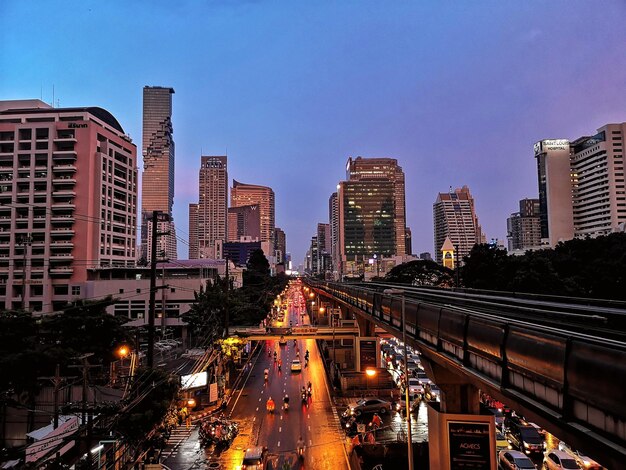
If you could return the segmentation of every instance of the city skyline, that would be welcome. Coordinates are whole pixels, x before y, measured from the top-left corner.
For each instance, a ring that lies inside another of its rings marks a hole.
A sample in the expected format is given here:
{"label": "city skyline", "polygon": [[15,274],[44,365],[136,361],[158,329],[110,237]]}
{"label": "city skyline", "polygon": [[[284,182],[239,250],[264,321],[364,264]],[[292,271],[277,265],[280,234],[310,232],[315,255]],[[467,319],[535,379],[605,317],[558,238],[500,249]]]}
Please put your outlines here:
{"label": "city skyline", "polygon": [[[198,200],[198,156],[228,154],[230,171],[238,180],[273,188],[276,194],[276,224],[284,229],[295,264],[301,261],[318,222],[328,222],[328,197],[341,179],[347,156],[396,158],[406,174],[406,225],[412,228],[413,253],[433,250],[432,201],[443,188],[469,186],[476,201],[476,209],[487,238],[506,239],[506,220],[521,199],[538,197],[533,143],[545,139],[575,139],[606,123],[625,122],[626,97],[620,93],[626,74],[621,46],[626,40],[623,24],[626,8],[622,2],[604,2],[601,8],[589,10],[587,1],[547,5],[535,2],[511,6],[477,2],[469,6],[401,5],[391,9],[373,4],[312,6],[287,4],[188,5],[174,10],[167,32],[158,26],[170,4],[138,2],[130,5],[114,2],[115,8],[94,3],[70,8],[59,2],[43,3],[35,13],[23,3],[10,1],[0,4],[0,68],[0,99],[52,99],[52,86],[61,107],[100,106],[113,114],[141,149],[141,90],[145,85],[176,88],[172,117],[177,151],[174,212],[179,238],[188,239],[188,204]],[[90,35],[95,20],[110,33],[102,37]],[[179,243],[179,258],[185,258],[187,247]],[[585,29],[596,33],[583,37],[576,32]],[[44,44],[38,31],[44,28],[48,36]]]}

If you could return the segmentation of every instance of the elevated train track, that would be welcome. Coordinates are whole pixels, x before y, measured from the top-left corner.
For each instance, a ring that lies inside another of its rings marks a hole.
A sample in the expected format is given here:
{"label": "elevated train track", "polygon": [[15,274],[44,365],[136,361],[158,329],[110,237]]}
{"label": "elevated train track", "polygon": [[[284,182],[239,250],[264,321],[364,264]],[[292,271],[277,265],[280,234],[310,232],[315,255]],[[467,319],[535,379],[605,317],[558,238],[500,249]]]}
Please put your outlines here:
{"label": "elevated train track", "polygon": [[[406,327],[408,344],[419,349],[426,361],[452,371],[463,379],[508,404],[549,431],[590,455],[610,468],[626,468],[626,344],[623,325],[626,310],[621,310],[618,302],[607,305],[586,305],[576,302],[561,304],[553,300],[509,298],[503,296],[416,288],[384,284],[345,284],[306,280],[307,284],[318,294],[331,299],[399,338]],[[387,295],[380,291],[391,288],[404,289],[406,325],[402,325],[401,296]]]}

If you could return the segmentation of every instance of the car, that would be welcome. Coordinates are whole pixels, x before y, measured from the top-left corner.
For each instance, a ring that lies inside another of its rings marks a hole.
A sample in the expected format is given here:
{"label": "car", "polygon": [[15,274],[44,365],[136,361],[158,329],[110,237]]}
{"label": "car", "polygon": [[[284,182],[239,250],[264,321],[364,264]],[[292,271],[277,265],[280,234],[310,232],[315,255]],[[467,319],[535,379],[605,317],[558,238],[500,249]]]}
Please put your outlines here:
{"label": "car", "polygon": [[427,377],[426,373],[420,370],[417,370],[415,374],[415,378],[423,385],[427,384],[432,385],[432,381]]}
{"label": "car", "polygon": [[545,456],[543,462],[543,469],[550,470],[581,470],[578,464],[574,458],[566,452],[558,450],[550,450]]}
{"label": "car", "polygon": [[422,384],[418,381],[418,379],[413,378],[409,378],[408,382],[409,392],[409,396],[412,398],[423,395],[424,393],[424,388]]}
{"label": "car", "polygon": [[424,387],[424,398],[426,401],[439,402],[441,401],[441,390],[434,384],[429,384],[431,385],[426,384]]}
{"label": "car", "polygon": [[256,447],[249,448],[245,451],[241,467],[242,470],[261,470],[265,468],[267,461],[267,448],[262,446],[254,446]]}
{"label": "car", "polygon": [[291,371],[294,372],[301,372],[302,370],[302,365],[299,359],[293,359],[291,365]]}
{"label": "car", "polygon": [[287,344],[287,340],[283,337],[285,336],[281,336],[279,340],[279,345],[285,345]]}
{"label": "car", "polygon": [[504,470],[535,470],[536,468],[535,464],[523,453],[515,450],[501,450],[498,455],[498,468]]}
{"label": "car", "polygon": [[365,413],[375,413],[383,414],[387,413],[391,410],[392,406],[390,402],[379,398],[373,397],[367,397],[350,404],[348,409],[350,413],[354,415],[359,416]]}
{"label": "car", "polygon": [[583,454],[578,451],[573,449],[567,444],[563,441],[560,441],[558,445],[558,449],[567,453],[574,458],[582,469],[589,470],[602,470],[604,467],[589,457]]}
{"label": "car", "polygon": [[503,450],[509,450],[512,448],[511,447],[508,441],[505,436],[502,432],[497,431],[496,434],[496,451],[499,452]]}
{"label": "car", "polygon": [[487,411],[494,415],[495,421],[495,423],[498,428],[502,428],[504,421],[505,418],[503,413],[499,409],[490,407],[485,409],[487,410]]}
{"label": "car", "polygon": [[545,441],[533,426],[521,419],[513,420],[509,419],[505,419],[505,434],[510,444],[515,448],[527,454],[541,455],[545,449]]}

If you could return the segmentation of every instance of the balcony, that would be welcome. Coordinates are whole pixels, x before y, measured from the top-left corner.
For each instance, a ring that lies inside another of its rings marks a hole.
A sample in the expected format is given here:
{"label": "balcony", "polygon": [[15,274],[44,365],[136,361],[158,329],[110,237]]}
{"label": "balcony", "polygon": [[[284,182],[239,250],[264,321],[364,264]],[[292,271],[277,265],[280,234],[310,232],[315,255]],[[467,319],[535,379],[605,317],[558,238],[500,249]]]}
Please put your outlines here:
{"label": "balcony", "polygon": [[70,214],[52,214],[51,217],[51,223],[56,224],[62,224],[66,223],[67,224],[72,223],[76,220],[75,219],[74,215]]}
{"label": "balcony", "polygon": [[58,137],[53,139],[54,144],[59,143],[77,143],[77,139],[75,137],[71,136],[60,136]]}
{"label": "balcony", "polygon": [[54,161],[63,160],[67,159],[76,160],[77,156],[77,152],[74,150],[57,150],[53,151],[53,159]]}
{"label": "balcony", "polygon": [[73,273],[73,268],[64,266],[62,267],[53,267],[49,268],[49,274],[52,276],[67,277],[72,275]]}
{"label": "balcony", "polygon": [[53,251],[50,255],[50,261],[68,261],[68,262],[73,260],[73,253],[64,252],[54,253]]}
{"label": "balcony", "polygon": [[76,192],[72,190],[67,189],[64,189],[60,190],[56,190],[58,191],[53,190],[52,195],[53,199],[55,197],[74,197],[76,196]]}
{"label": "balcony", "polygon": [[57,164],[52,167],[53,172],[76,172],[76,166],[73,164]]}
{"label": "balcony", "polygon": [[55,248],[62,249],[60,248],[68,249],[73,248],[74,244],[72,240],[60,240],[56,239],[58,240],[51,240],[50,245],[50,247],[54,249]]}
{"label": "balcony", "polygon": [[72,185],[76,183],[76,180],[73,175],[55,175],[52,180],[53,184],[72,184]]}
{"label": "balcony", "polygon": [[73,228],[69,227],[51,227],[50,232],[51,236],[58,236],[60,235],[65,236],[70,235],[74,235],[75,232]]}

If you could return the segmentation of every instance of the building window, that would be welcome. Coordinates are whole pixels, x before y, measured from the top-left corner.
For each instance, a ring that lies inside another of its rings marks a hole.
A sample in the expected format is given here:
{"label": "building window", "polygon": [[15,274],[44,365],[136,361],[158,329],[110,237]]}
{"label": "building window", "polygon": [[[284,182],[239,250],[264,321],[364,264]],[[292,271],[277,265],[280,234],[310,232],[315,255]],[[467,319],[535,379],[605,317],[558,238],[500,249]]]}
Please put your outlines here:
{"label": "building window", "polygon": [[79,286],[72,286],[71,289],[71,294],[74,295],[80,295],[81,291],[81,287]]}

